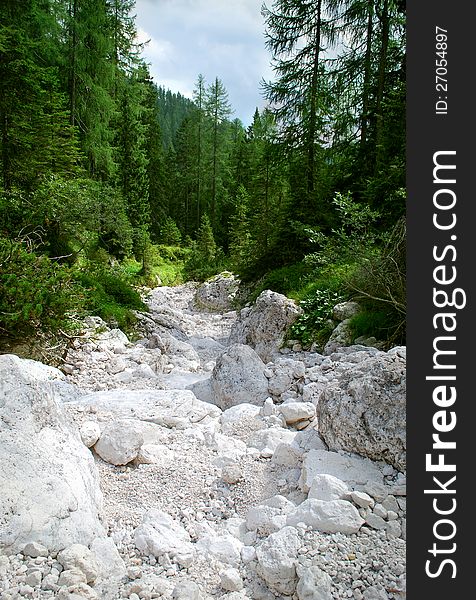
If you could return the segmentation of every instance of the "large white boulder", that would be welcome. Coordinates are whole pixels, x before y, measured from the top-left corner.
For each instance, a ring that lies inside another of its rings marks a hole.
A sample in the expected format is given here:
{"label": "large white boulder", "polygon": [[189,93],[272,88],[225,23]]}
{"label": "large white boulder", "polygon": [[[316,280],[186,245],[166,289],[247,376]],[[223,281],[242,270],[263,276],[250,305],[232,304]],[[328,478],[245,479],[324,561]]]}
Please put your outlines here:
{"label": "large white boulder", "polygon": [[247,344],[254,348],[260,357],[266,362],[270,361],[283,344],[287,331],[302,312],[295,302],[283,295],[266,289],[260,295],[252,307],[241,311],[239,319],[232,328],[229,338],[229,343]]}
{"label": "large white boulder", "polygon": [[211,534],[203,536],[196,544],[196,551],[210,559],[214,559],[237,568],[241,562],[241,550],[245,545],[233,535],[227,533],[222,535],[213,535]]}
{"label": "large white boulder", "polygon": [[88,394],[71,404],[81,406],[90,406],[113,413],[119,419],[134,419],[146,421],[167,427],[175,427],[183,429],[195,423],[207,424],[212,420],[220,416],[221,411],[217,406],[198,400],[191,391],[178,389],[162,390],[149,389],[131,390],[116,389]]}
{"label": "large white boulder", "polygon": [[198,287],[195,293],[194,300],[198,307],[213,310],[220,311],[230,309],[239,287],[239,281],[232,273],[224,272],[213,277],[202,284]]}
{"label": "large white boulder", "polygon": [[286,522],[287,525],[295,526],[299,523],[303,523],[307,526],[322,532],[329,533],[333,533],[340,532],[346,534],[356,533],[364,523],[364,521],[355,507],[349,502],[345,500],[341,500],[323,501],[312,498],[305,501],[301,504],[292,512],[287,515]]}
{"label": "large white boulder", "polygon": [[251,531],[257,531],[261,534],[268,535],[282,528],[286,522],[286,515],[295,510],[295,505],[290,501],[281,495],[277,495],[263,501],[260,505],[251,507],[248,511],[246,517],[246,526]]}
{"label": "large white boulder", "polygon": [[304,570],[300,575],[296,590],[298,600],[332,600],[332,581],[329,575],[316,566],[312,566],[304,569]]}
{"label": "large white boulder", "polygon": [[296,587],[296,568],[298,552],[302,544],[296,529],[293,527],[287,526],[272,534],[256,547],[256,551],[258,563],[258,572],[271,589],[281,594],[292,595]]}
{"label": "large white boulder", "polygon": [[318,407],[319,431],[330,449],[350,451],[368,457],[373,460],[386,461],[399,470],[404,471],[406,467],[406,361],[398,354],[377,353],[377,355],[357,364],[340,375],[337,382],[329,386],[322,392]]}
{"label": "large white boulder", "polygon": [[317,474],[311,482],[308,498],[314,498],[319,500],[328,501],[337,500],[349,495],[350,491],[346,483],[339,479],[329,474]]}
{"label": "large white boulder", "polygon": [[167,554],[179,564],[187,568],[192,564],[195,552],[193,544],[190,541],[190,536],[186,530],[176,521],[166,513],[155,509],[151,509],[144,515],[142,524],[137,527],[134,532],[134,542],[137,549],[146,555],[151,555],[158,557]]}
{"label": "large white boulder", "polygon": [[305,456],[303,462],[301,476],[299,481],[301,489],[305,492],[309,491],[316,475],[323,474],[329,474],[345,482],[351,487],[358,485],[364,485],[370,482],[383,484],[384,479],[383,468],[383,464],[374,463],[369,459],[354,455],[347,455],[320,449],[311,449]]}
{"label": "large white boulder", "polygon": [[278,406],[278,411],[282,414],[285,420],[287,425],[299,423],[298,422],[312,419],[316,413],[316,409],[313,403],[307,402],[287,402]]}
{"label": "large white boulder", "polygon": [[114,465],[125,465],[131,462],[137,458],[140,449],[144,442],[144,439],[139,425],[132,420],[128,419],[118,421],[114,421],[106,425],[99,439],[94,446],[96,453],[105,461]]}
{"label": "large white boulder", "polygon": [[268,395],[268,381],[264,374],[265,364],[251,347],[240,344],[234,344],[228,348],[218,359],[212,374],[211,382],[216,404],[224,410],[241,403],[248,403],[262,406]]}
{"label": "large white boulder", "polygon": [[0,450],[2,461],[0,476],[0,553],[18,553],[28,542],[38,542],[54,553],[76,542],[88,546],[96,537],[106,536],[99,519],[102,508],[102,495],[100,491],[98,474],[91,453],[82,442],[77,429],[68,420],[61,405],[57,403],[51,378],[62,378],[55,370],[45,369],[38,363],[32,366],[32,361],[25,361],[13,355],[2,355],[0,359]]}

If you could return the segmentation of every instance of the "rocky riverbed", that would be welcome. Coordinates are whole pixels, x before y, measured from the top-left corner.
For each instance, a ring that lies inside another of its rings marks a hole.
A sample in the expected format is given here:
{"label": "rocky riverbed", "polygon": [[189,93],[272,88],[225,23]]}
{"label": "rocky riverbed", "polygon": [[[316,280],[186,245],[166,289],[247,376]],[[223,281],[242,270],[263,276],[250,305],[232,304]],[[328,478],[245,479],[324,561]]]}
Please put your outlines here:
{"label": "rocky riverbed", "polygon": [[405,598],[405,347],[385,351],[365,346],[328,347],[324,354],[282,347],[287,329],[300,310],[283,296],[267,291],[238,315],[228,304],[236,290],[234,279],[221,277],[197,290],[195,284],[151,289],[146,298],[150,311],[140,316],[140,339],[134,342],[96,318],[88,319],[84,333],[74,340],[61,370],[11,355],[0,356],[0,445],[3,461],[0,477],[0,599],[82,599],[265,600],[393,600]]}

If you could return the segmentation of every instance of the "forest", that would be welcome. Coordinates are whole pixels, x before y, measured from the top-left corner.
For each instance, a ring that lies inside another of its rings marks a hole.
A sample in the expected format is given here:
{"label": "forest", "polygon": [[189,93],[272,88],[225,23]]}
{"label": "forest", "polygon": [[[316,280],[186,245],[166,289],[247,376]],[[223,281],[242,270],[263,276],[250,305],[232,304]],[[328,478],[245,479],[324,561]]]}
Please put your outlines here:
{"label": "forest", "polygon": [[249,126],[235,118],[220,73],[210,82],[198,73],[192,101],[155,84],[137,39],[133,0],[1,0],[0,17],[0,339],[72,335],[86,315],[95,315],[130,332],[134,326],[134,310],[144,309],[139,290],[140,286],[171,285],[189,280],[202,281],[226,269],[238,275],[243,284],[242,302],[250,301],[266,287],[296,299],[305,310],[291,334],[305,345],[324,343],[331,309],[339,300],[358,299],[365,309],[353,321],[354,335],[373,335],[391,345],[405,341],[405,5],[401,0],[266,0],[262,7],[263,37],[274,72],[274,80],[260,83],[266,109],[257,109]]}

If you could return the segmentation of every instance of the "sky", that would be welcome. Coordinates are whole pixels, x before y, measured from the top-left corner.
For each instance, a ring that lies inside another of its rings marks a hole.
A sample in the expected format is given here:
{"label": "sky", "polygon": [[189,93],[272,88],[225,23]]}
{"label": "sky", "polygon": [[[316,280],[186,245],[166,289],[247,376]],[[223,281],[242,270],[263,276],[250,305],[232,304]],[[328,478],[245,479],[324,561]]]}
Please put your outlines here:
{"label": "sky", "polygon": [[234,113],[231,118],[239,118],[245,126],[250,124],[256,107],[262,108],[266,105],[259,88],[262,77],[267,80],[272,78],[269,53],[265,47],[263,18],[260,13],[262,0],[136,0],[136,23],[139,41],[151,40],[142,54],[150,66],[151,74],[157,84],[191,98],[198,74],[203,74],[208,85],[218,76],[226,87]]}

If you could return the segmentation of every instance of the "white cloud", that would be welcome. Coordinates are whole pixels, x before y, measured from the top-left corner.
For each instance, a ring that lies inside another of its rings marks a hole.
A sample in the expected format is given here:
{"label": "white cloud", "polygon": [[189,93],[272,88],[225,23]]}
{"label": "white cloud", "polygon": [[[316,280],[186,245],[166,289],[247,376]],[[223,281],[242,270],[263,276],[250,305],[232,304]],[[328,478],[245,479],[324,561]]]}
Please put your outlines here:
{"label": "white cloud", "polygon": [[268,78],[272,76],[269,55],[264,46],[264,25],[260,10],[261,0],[137,0],[136,8],[139,41],[151,40],[144,52],[145,58],[151,65],[151,72],[158,84],[163,85],[190,97],[198,74],[202,73],[210,84],[216,76],[222,79],[229,93],[230,100],[235,110],[235,115],[248,124],[251,120],[255,107],[265,105],[258,86],[262,77]]}

